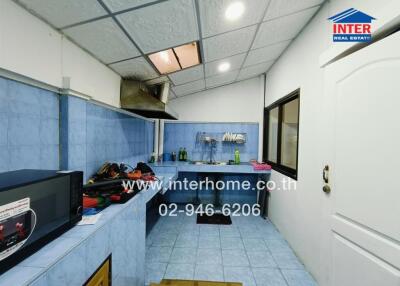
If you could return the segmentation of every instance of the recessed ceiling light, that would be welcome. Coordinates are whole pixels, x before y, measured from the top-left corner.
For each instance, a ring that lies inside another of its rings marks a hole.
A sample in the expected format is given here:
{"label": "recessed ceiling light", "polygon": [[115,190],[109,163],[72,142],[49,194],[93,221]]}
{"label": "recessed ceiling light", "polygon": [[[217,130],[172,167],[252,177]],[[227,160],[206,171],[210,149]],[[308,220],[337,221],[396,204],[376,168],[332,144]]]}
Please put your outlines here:
{"label": "recessed ceiling light", "polygon": [[245,10],[245,7],[243,3],[241,2],[235,2],[231,4],[230,4],[227,9],[226,8],[225,15],[226,19],[233,21],[239,19],[243,14]]}
{"label": "recessed ceiling light", "polygon": [[230,63],[226,62],[221,63],[218,67],[218,71],[221,72],[225,72],[229,70],[230,68]]}

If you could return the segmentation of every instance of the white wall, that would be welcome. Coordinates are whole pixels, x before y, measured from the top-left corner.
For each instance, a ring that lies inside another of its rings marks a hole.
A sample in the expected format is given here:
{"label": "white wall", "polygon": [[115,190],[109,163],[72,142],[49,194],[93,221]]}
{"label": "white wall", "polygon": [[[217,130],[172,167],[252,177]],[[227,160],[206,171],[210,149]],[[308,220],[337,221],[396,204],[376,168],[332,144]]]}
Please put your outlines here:
{"label": "white wall", "polygon": [[119,94],[120,90],[120,76],[64,37],[57,31],[10,0],[0,0],[0,68],[5,70],[56,88],[63,88],[63,76],[71,77],[71,83],[70,88],[77,92],[90,96],[94,99],[116,107],[120,106]]}
{"label": "white wall", "polygon": [[180,97],[169,102],[170,107],[176,111],[179,115],[179,120],[186,121],[215,122],[259,122],[259,159],[261,159],[262,152],[262,137],[264,94],[264,76],[260,76],[255,78],[224,86],[196,93],[191,95]]}
{"label": "white wall", "polygon": [[[300,107],[299,156],[297,190],[293,191],[277,191],[272,193],[270,204],[270,217],[272,221],[279,229],[320,285],[329,285],[329,272],[326,253],[331,250],[324,236],[329,228],[330,221],[325,207],[328,203],[328,199],[322,191],[322,169],[324,164],[319,147],[323,142],[319,135],[322,134],[320,121],[324,115],[320,113],[323,90],[323,71],[319,66],[319,56],[334,45],[331,40],[332,35],[331,26],[327,18],[346,9],[353,7],[375,17],[385,3],[391,1],[359,0],[354,1],[339,0],[327,2],[309,24],[289,47],[267,74],[265,106],[267,106],[300,87]],[[273,171],[271,178],[279,183],[285,176]]]}

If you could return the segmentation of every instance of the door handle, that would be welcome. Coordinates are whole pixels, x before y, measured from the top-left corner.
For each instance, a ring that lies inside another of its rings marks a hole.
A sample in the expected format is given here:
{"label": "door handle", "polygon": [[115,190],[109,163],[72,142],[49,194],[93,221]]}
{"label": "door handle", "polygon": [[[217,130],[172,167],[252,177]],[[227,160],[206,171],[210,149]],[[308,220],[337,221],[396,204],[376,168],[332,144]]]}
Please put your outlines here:
{"label": "door handle", "polygon": [[323,180],[325,184],[322,189],[326,194],[329,194],[331,191],[331,189],[329,185],[328,186],[329,180],[329,167],[327,164],[323,169],[322,175],[323,179]]}
{"label": "door handle", "polygon": [[322,176],[325,183],[329,183],[329,167],[330,166],[326,165],[323,170]]}

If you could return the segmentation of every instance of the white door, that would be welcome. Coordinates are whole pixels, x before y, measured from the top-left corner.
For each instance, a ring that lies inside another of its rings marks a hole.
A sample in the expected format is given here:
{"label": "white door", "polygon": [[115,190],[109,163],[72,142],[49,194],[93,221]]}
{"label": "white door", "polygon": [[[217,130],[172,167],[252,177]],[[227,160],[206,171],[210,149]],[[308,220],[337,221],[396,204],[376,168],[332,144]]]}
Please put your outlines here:
{"label": "white door", "polygon": [[324,107],[325,125],[326,162],[329,166],[329,184],[331,192],[327,197],[330,207],[329,261],[330,275],[329,279],[332,286],[400,286],[400,32],[397,33],[358,51],[326,67],[324,72],[325,80]]}

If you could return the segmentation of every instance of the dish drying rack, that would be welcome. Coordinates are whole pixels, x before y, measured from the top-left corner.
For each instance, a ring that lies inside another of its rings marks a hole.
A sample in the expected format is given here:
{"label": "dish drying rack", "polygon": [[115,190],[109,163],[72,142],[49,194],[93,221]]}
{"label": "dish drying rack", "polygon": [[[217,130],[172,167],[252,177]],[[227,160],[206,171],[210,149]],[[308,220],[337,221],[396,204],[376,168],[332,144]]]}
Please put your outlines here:
{"label": "dish drying rack", "polygon": [[197,132],[196,137],[196,142],[199,143],[213,143],[220,142],[227,143],[242,144],[246,143],[247,139],[247,135],[246,133],[230,132]]}

